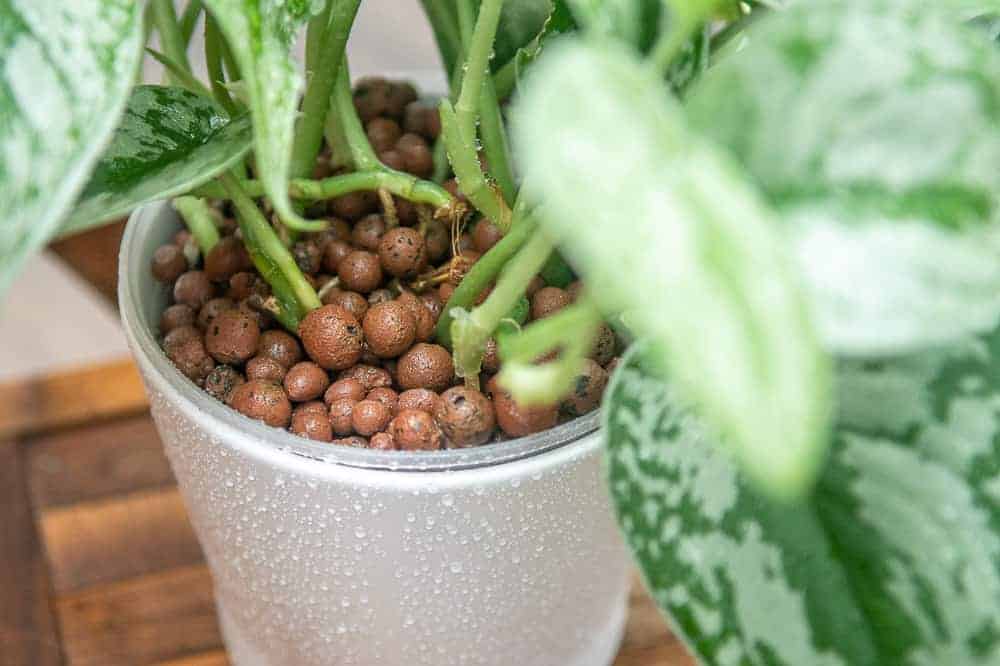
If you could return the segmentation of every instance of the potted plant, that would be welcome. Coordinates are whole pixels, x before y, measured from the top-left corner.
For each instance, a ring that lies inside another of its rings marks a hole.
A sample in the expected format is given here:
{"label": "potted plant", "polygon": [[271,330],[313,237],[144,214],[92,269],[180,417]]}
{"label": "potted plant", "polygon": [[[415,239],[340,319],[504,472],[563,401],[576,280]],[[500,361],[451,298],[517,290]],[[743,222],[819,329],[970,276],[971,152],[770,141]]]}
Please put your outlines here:
{"label": "potted plant", "polygon": [[[24,254],[59,231],[85,228],[157,198],[174,200],[135,212],[122,246],[120,306],[154,414],[214,576],[223,630],[236,664],[605,663],[613,657],[623,623],[627,568],[598,468],[604,441],[616,515],[650,588],[692,651],[707,664],[993,664],[1000,658],[995,326],[1000,313],[997,208],[999,54],[992,42],[993,8],[968,1],[798,4],[787,9],[774,2],[522,0],[424,1],[453,88],[434,110],[405,85],[373,79],[351,86],[344,48],[360,0],[283,3],[192,0],[179,17],[169,1],[86,0],[66,7],[5,6],[3,140],[4,280]],[[131,86],[142,47],[155,27],[172,86]],[[203,13],[209,84],[199,82],[187,66],[186,41]],[[287,51],[302,26],[307,26],[304,77]],[[636,342],[618,363],[615,332]],[[615,364],[596,435],[596,403]]]}

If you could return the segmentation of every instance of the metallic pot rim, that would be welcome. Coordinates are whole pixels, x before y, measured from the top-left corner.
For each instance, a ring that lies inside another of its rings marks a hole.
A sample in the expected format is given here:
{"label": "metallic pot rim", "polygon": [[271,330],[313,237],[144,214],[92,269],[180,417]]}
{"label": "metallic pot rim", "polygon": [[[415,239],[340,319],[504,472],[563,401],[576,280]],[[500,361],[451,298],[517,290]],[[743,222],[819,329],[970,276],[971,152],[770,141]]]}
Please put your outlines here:
{"label": "metallic pot rim", "polygon": [[[279,451],[320,462],[372,470],[411,472],[441,472],[495,466],[520,460],[572,445],[592,446],[590,435],[600,427],[600,414],[598,410],[540,433],[472,448],[424,452],[380,451],[317,443],[245,417],[211,397],[181,374],[165,356],[154,334],[154,325],[140,309],[137,295],[142,293],[139,284],[140,276],[149,276],[149,260],[158,243],[153,232],[168,219],[177,224],[177,217],[165,201],[140,207],[130,217],[122,240],[119,261],[118,299],[123,323],[135,353],[157,383],[171,391],[193,413],[199,413],[220,424],[247,435],[252,447],[265,447],[257,453],[266,454]],[[160,231],[160,240],[167,237]]]}

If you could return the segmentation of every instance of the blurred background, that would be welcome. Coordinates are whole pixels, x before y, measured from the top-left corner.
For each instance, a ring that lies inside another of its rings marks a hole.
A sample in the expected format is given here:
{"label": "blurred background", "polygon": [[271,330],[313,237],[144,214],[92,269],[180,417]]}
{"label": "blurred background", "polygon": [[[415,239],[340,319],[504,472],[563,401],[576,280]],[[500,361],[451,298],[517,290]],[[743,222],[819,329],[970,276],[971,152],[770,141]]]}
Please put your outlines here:
{"label": "blurred background", "polygon": [[[35,374],[121,358],[128,353],[114,305],[114,280],[117,270],[117,244],[123,227],[120,223],[57,242],[51,249],[35,257],[16,281],[0,307],[0,383]],[[352,32],[348,48],[352,74],[355,78],[370,74],[398,75],[410,79],[424,93],[444,90],[445,82],[430,29],[416,0],[367,0],[362,6]],[[144,75],[146,82],[159,83],[163,75],[159,65],[147,58]],[[200,23],[191,49],[192,63],[203,68]]]}

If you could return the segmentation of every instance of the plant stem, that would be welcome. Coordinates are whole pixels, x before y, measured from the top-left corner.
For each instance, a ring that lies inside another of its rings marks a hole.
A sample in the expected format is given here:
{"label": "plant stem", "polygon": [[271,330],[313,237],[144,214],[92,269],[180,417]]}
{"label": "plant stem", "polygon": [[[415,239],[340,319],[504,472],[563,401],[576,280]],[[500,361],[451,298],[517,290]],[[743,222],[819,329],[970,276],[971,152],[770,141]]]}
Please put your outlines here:
{"label": "plant stem", "polygon": [[[489,285],[532,235],[537,228],[533,218],[524,218],[514,224],[512,230],[477,261],[473,265],[456,288],[443,309],[436,327],[436,336],[439,343],[448,347],[452,347],[452,325],[454,318],[452,311],[456,309],[469,309],[479,296]],[[536,274],[532,273],[527,282]]]}
{"label": "plant stem", "polygon": [[209,82],[214,98],[228,113],[232,117],[238,113],[238,108],[232,99],[224,84],[225,80],[221,52],[221,44],[223,37],[212,15],[206,15],[204,25],[204,31],[206,66],[209,78]]}
{"label": "plant stem", "polygon": [[486,77],[481,91],[479,132],[490,175],[495,179],[507,204],[512,204],[516,195],[516,190],[510,160],[510,156],[504,124],[494,86],[491,77]]}
{"label": "plant stem", "polygon": [[[466,48],[467,56],[465,66],[465,72],[459,97],[455,105],[455,113],[463,134],[470,136],[475,134],[476,113],[484,80],[486,76],[500,16],[503,0],[482,0],[474,30]],[[466,7],[466,17],[471,10],[468,0],[458,0],[460,4],[460,20],[463,12],[462,7]]]}
{"label": "plant stem", "polygon": [[467,378],[478,377],[486,342],[500,323],[515,306],[524,293],[528,285],[553,250],[553,244],[544,234],[533,233],[512,259],[508,262],[487,299],[470,313],[456,312],[455,308],[448,312],[454,319],[452,326],[452,341],[457,375]]}
{"label": "plant stem", "polygon": [[321,180],[296,179],[290,183],[290,195],[296,198],[317,200],[333,198],[356,191],[385,189],[392,194],[416,203],[427,204],[439,208],[451,205],[454,200],[448,192],[432,182],[421,180],[409,174],[386,168],[376,170],[354,172],[335,176]]}
{"label": "plant stem", "polygon": [[186,226],[198,244],[203,256],[207,256],[220,238],[211,210],[203,199],[192,196],[182,196],[173,199],[172,205],[184,220]]}
{"label": "plant stem", "polygon": [[177,84],[198,95],[211,99],[213,96],[211,91],[189,71],[185,69],[171,58],[163,53],[147,47],[146,52],[163,65]]}
{"label": "plant stem", "polygon": [[329,23],[322,40],[322,46],[316,67],[312,72],[302,104],[302,114],[298,123],[293,145],[290,172],[292,178],[308,176],[311,172],[322,145],[325,120],[330,107],[333,88],[344,60],[344,52],[350,31],[361,0],[329,0]]}
{"label": "plant stem", "polygon": [[350,76],[345,58],[338,72],[334,93],[334,105],[336,114],[340,120],[344,138],[349,148],[355,168],[360,171],[375,170],[382,166],[371,145],[355,109],[350,84]]}
{"label": "plant stem", "polygon": [[305,48],[305,67],[307,76],[311,76],[318,68],[321,57],[323,44],[325,39],[327,29],[330,23],[330,14],[335,0],[329,0],[321,12],[310,19],[307,26]]}
{"label": "plant stem", "polygon": [[[239,215],[240,227],[243,233],[246,246],[253,256],[259,256],[267,260],[276,269],[295,298],[297,307],[296,317],[299,318],[306,313],[322,305],[310,283],[306,280],[291,254],[278,237],[253,200],[248,196],[235,176],[230,172],[218,177],[231,199]],[[270,282],[275,272],[263,275]]]}
{"label": "plant stem", "polygon": [[199,17],[203,10],[203,4],[202,0],[190,0],[187,5],[179,21],[181,35],[185,46],[189,44],[194,32]]}
{"label": "plant stem", "polygon": [[183,38],[174,8],[172,0],[151,0],[149,9],[152,13],[154,22],[159,35],[161,48],[166,55],[180,67],[186,71],[190,72],[190,66],[186,51],[186,43]]}

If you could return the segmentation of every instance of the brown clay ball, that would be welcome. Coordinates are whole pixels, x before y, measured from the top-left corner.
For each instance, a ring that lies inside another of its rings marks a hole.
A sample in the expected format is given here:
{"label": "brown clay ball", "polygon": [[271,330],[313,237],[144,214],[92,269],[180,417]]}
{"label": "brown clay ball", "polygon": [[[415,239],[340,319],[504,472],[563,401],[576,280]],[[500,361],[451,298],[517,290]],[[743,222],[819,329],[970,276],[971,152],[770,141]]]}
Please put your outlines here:
{"label": "brown clay ball", "polygon": [[447,282],[440,285],[438,289],[438,298],[445,306],[450,299],[455,289],[455,285]]}
{"label": "brown clay ball", "polygon": [[181,327],[170,332],[164,340],[164,351],[173,364],[187,377],[201,386],[205,379],[216,364],[206,350],[200,333],[192,327]]}
{"label": "brown clay ball", "polygon": [[260,332],[257,322],[248,314],[236,309],[230,309],[219,312],[206,331],[205,338],[206,349],[219,363],[239,364],[252,357],[257,349],[260,337]]}
{"label": "brown clay ball", "polygon": [[415,334],[415,340],[418,342],[429,342],[434,335],[435,331],[436,318],[428,307],[427,307],[422,299],[409,292],[402,292],[395,302],[402,304],[413,314],[416,325]]}
{"label": "brown clay ball", "polygon": [[402,119],[406,106],[417,99],[417,92],[413,85],[408,82],[402,81],[393,81],[389,83],[389,92],[386,109],[387,114],[396,118]]}
{"label": "brown clay ball", "polygon": [[247,271],[243,271],[235,274],[229,279],[229,286],[225,295],[234,301],[239,301],[256,294],[262,297],[268,296],[269,288],[266,283],[255,274]]}
{"label": "brown clay ball", "polygon": [[429,141],[435,141],[440,134],[441,126],[439,114],[436,108],[419,101],[414,101],[407,105],[404,111],[404,122],[403,127],[406,132],[419,134]]}
{"label": "brown clay ball", "polygon": [[378,401],[387,407],[392,415],[396,414],[398,402],[398,396],[396,392],[390,388],[386,387],[378,387],[370,390],[364,399]]}
{"label": "brown clay ball", "polygon": [[402,410],[390,423],[388,432],[392,437],[397,447],[402,450],[414,451],[419,450],[436,450],[441,448],[442,433],[431,415],[424,411],[416,410]]}
{"label": "brown clay ball", "polygon": [[339,306],[351,313],[358,321],[362,321],[369,308],[369,301],[356,292],[334,289],[324,301],[324,303]]}
{"label": "brown clay ball", "polygon": [[403,157],[406,166],[405,171],[422,178],[429,177],[433,171],[433,156],[425,138],[416,134],[408,133],[401,136],[394,147]]}
{"label": "brown clay ball", "polygon": [[328,413],[330,422],[334,433],[341,436],[350,435],[353,431],[352,417],[354,406],[359,402],[349,399],[339,399],[330,403]]}
{"label": "brown clay ball", "polygon": [[393,450],[397,449],[393,436],[386,432],[380,432],[373,435],[370,439],[369,444],[369,448],[379,450]]}
{"label": "brown clay ball", "polygon": [[289,428],[292,433],[315,441],[330,442],[333,438],[333,432],[326,406],[321,402],[315,401],[305,403],[299,406],[293,411]]}
{"label": "brown clay ball", "polygon": [[393,199],[397,217],[400,224],[406,226],[413,226],[419,221],[419,217],[416,205],[406,199],[394,195]]}
{"label": "brown clay ball", "polygon": [[209,279],[215,282],[227,281],[235,274],[244,271],[248,271],[252,266],[249,255],[240,239],[231,236],[220,239],[206,255],[204,263],[204,270]]}
{"label": "brown clay ball", "polygon": [[499,387],[494,378],[490,382],[493,398],[493,404],[497,423],[506,435],[510,437],[520,437],[545,430],[556,425],[558,418],[558,405],[528,407],[517,404],[509,393]]}
{"label": "brown clay ball", "polygon": [[323,368],[331,370],[338,370],[350,367],[360,359],[362,350],[362,329],[356,318],[346,310],[336,305],[325,305],[308,313],[302,320],[299,326],[299,335],[308,356]]}
{"label": "brown clay ball", "polygon": [[166,308],[160,317],[159,326],[160,333],[164,335],[177,328],[194,325],[195,321],[195,312],[190,306],[183,304],[175,304]]}
{"label": "brown clay ball", "polygon": [[427,257],[424,239],[417,230],[407,227],[397,227],[386,232],[381,238],[378,248],[379,257],[384,270],[391,275],[402,278],[416,276],[427,264]]}
{"label": "brown clay ball", "polygon": [[574,382],[573,392],[562,401],[560,408],[567,416],[576,417],[588,413],[598,407],[608,380],[608,373],[592,359],[585,359],[584,366]]}
{"label": "brown clay ball", "polygon": [[406,164],[402,154],[398,151],[391,147],[388,149],[378,152],[378,159],[386,166],[397,171],[405,171]]}
{"label": "brown clay ball", "polygon": [[485,253],[495,245],[502,237],[502,235],[497,227],[489,219],[483,218],[475,225],[472,233],[473,245],[474,249],[481,253]]}
{"label": "brown clay ball", "polygon": [[351,241],[355,246],[369,251],[374,252],[378,250],[381,238],[386,231],[386,226],[384,218],[379,214],[375,213],[366,216],[356,223],[352,232]]}
{"label": "brown clay ball", "polygon": [[360,381],[366,392],[370,391],[375,388],[384,387],[391,387],[393,382],[392,378],[389,373],[383,368],[365,364],[360,364],[343,371],[338,376],[338,380],[352,378]]}
{"label": "brown clay ball", "polygon": [[436,392],[440,392],[449,387],[454,379],[454,369],[451,354],[443,347],[435,344],[419,343],[409,350],[399,359],[397,367],[398,383],[403,390],[418,388],[425,388]]}
{"label": "brown clay ball", "polygon": [[373,305],[364,317],[363,327],[365,338],[372,352],[380,358],[395,358],[410,348],[414,341],[416,330],[416,321],[409,308],[395,301]]}
{"label": "brown clay ball", "polygon": [[370,307],[380,303],[389,302],[395,299],[392,290],[382,288],[384,289],[378,289],[370,293],[367,299]]}
{"label": "brown clay ball", "polygon": [[419,297],[432,316],[435,323],[442,313],[444,304],[441,301],[437,293],[433,291],[421,293]]}
{"label": "brown clay ball", "polygon": [[366,126],[366,132],[369,140],[373,148],[376,152],[380,152],[390,150],[402,134],[402,130],[397,122],[389,118],[381,117],[376,117],[369,121]]}
{"label": "brown clay ball", "polygon": [[151,266],[152,275],[157,281],[169,284],[178,279],[188,268],[188,264],[181,248],[174,244],[166,244],[157,248],[153,255]]}
{"label": "brown clay ball", "polygon": [[283,381],[288,369],[272,357],[262,355],[258,355],[250,359],[247,363],[245,369],[247,379],[268,381],[280,385]]}
{"label": "brown clay ball", "polygon": [[616,353],[617,343],[616,337],[610,326],[602,324],[598,331],[594,344],[589,355],[599,366],[606,366],[613,359]]}
{"label": "brown clay ball", "polygon": [[463,386],[456,386],[445,391],[438,400],[434,413],[434,418],[445,437],[449,447],[454,448],[474,447],[484,443],[490,439],[495,429],[496,423],[492,402],[480,392]]}
{"label": "brown clay ball", "polygon": [[332,442],[336,445],[356,448],[368,448],[368,442],[367,438],[355,435],[345,437],[336,439]]}
{"label": "brown clay ball", "polygon": [[200,329],[207,330],[222,311],[235,309],[237,304],[227,297],[219,297],[211,299],[202,306],[197,315],[197,324]]}
{"label": "brown clay ball", "polygon": [[269,330],[262,333],[257,348],[257,354],[271,357],[287,369],[302,359],[303,355],[301,346],[297,340],[287,332],[279,330]]}
{"label": "brown clay ball", "polygon": [[313,400],[321,396],[330,384],[328,374],[316,364],[311,362],[300,362],[289,369],[283,381],[283,386],[290,399],[295,402],[303,402]]}
{"label": "brown clay ball", "polygon": [[525,295],[530,299],[540,290],[547,285],[539,275],[535,275],[529,283],[525,291]]}
{"label": "brown clay ball", "polygon": [[370,436],[385,429],[392,417],[390,410],[380,401],[365,399],[355,404],[352,411],[352,426],[355,432],[366,437]]}
{"label": "brown clay ball", "polygon": [[383,278],[380,262],[377,256],[369,251],[353,251],[341,260],[336,271],[345,289],[356,291],[360,293],[367,294],[378,288]]}
{"label": "brown clay ball", "polygon": [[338,400],[346,399],[356,402],[363,400],[367,392],[362,382],[354,378],[346,378],[344,379],[339,379],[331,384],[324,394],[324,402],[329,405]]}
{"label": "brown clay ball", "polygon": [[448,252],[450,248],[450,231],[440,222],[436,221],[432,221],[427,227],[425,239],[425,245],[428,258],[430,262],[436,262],[443,258]]}
{"label": "brown clay ball", "polygon": [[571,303],[571,299],[566,291],[556,287],[548,286],[541,289],[532,296],[531,301],[531,313],[532,319],[542,319],[563,308]]}
{"label": "brown clay ball", "polygon": [[283,390],[279,385],[263,380],[251,380],[235,388],[232,392],[230,398],[230,406],[249,418],[259,420],[273,427],[286,428],[291,420],[292,408],[291,404]]}
{"label": "brown clay ball", "polygon": [[433,414],[440,396],[436,393],[427,389],[418,388],[407,390],[399,394],[397,405],[397,411],[410,410],[418,410]]}
{"label": "brown clay ball", "polygon": [[204,386],[205,391],[218,400],[225,403],[229,400],[230,395],[235,388],[246,381],[242,374],[230,365],[218,365],[205,377]]}
{"label": "brown clay ball", "polygon": [[175,302],[185,304],[197,310],[215,295],[214,287],[206,274],[202,271],[192,270],[184,273],[179,276],[174,284],[173,294]]}
{"label": "brown clay ball", "polygon": [[331,273],[336,273],[339,265],[342,260],[353,251],[351,246],[346,242],[342,240],[334,240],[327,244],[324,252],[322,265],[323,269]]}
{"label": "brown clay ball", "polygon": [[[356,220],[360,218],[373,210],[377,204],[377,200],[373,193],[366,191],[360,191],[342,195],[333,199],[330,204],[331,211],[339,218],[349,220]],[[345,237],[341,240],[347,240]]]}
{"label": "brown clay ball", "polygon": [[315,274],[320,270],[324,254],[323,251],[317,243],[313,241],[299,241],[294,244],[292,248],[292,254],[295,261],[300,270],[307,274]]}
{"label": "brown clay ball", "polygon": [[566,291],[572,301],[576,301],[583,290],[583,284],[581,280],[576,280],[571,283],[566,287]]}
{"label": "brown clay ball", "polygon": [[385,115],[390,104],[391,86],[389,82],[380,77],[366,77],[356,82],[353,94],[353,101],[357,112],[363,123],[367,123],[378,116]]}

